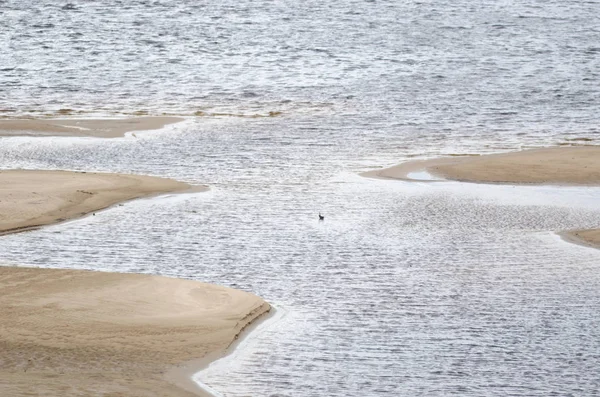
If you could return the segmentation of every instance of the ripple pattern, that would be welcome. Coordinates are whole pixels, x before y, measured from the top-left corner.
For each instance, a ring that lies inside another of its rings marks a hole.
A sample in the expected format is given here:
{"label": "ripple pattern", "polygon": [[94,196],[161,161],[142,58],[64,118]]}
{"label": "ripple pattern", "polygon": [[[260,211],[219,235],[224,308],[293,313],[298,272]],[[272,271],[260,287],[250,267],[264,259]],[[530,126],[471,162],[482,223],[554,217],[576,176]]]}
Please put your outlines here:
{"label": "ripple pattern", "polygon": [[[256,335],[251,348],[240,352],[227,369],[203,374],[203,381],[226,396],[413,395],[507,396],[593,395],[599,387],[596,369],[600,363],[600,326],[595,312],[600,302],[599,251],[562,242],[552,231],[597,226],[600,218],[597,208],[599,188],[494,186],[453,183],[412,183],[364,179],[349,171],[370,165],[383,142],[346,131],[347,136],[305,128],[310,122],[301,118],[283,130],[281,121],[214,120],[206,124],[191,120],[167,130],[114,140],[5,138],[0,153],[6,164],[24,167],[144,172],[211,184],[209,193],[176,195],[131,202],[90,217],[32,232],[0,238],[3,264],[161,274],[211,282],[254,292],[285,310],[287,314],[276,326]],[[392,162],[397,154],[392,150],[380,152],[380,160]],[[323,223],[316,218],[319,210],[327,216]]]}

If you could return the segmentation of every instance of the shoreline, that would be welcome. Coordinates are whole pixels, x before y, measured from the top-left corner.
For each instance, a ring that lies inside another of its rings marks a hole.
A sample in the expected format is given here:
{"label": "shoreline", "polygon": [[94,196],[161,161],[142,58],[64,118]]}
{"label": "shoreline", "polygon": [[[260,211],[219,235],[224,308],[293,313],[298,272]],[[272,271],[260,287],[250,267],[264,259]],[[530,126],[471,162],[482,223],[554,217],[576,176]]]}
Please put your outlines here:
{"label": "shoreline", "polygon": [[[43,394],[49,396],[65,396],[102,393],[137,396],[207,396],[190,376],[188,382],[175,382],[164,375],[197,358],[207,362],[220,358],[246,328],[264,317],[271,309],[268,303],[253,294],[229,288],[188,280],[141,274],[0,266],[0,318],[3,325],[0,329],[0,395]],[[0,174],[0,235],[25,231],[82,217],[125,201],[156,196],[162,194],[209,190],[203,186],[193,187],[186,183],[163,178],[137,175],[66,171],[24,170],[2,170]]]}
{"label": "shoreline", "polygon": [[114,138],[122,137],[129,132],[157,130],[171,124],[182,122],[185,118],[166,116],[139,116],[141,117],[80,119],[74,118],[28,118],[0,119],[0,137],[21,136],[44,137],[81,137]]}
{"label": "shoreline", "polygon": [[[146,195],[134,197],[115,202],[88,212],[75,213],[71,216],[62,218],[58,218],[49,223],[21,226],[9,229],[0,230],[0,236],[12,234],[24,233],[30,231],[38,230],[45,227],[63,224],[90,216],[110,209],[118,205],[120,206],[131,201],[150,199],[170,194],[185,194],[206,192],[211,189],[205,185],[189,185],[190,187],[179,190],[151,193]],[[128,174],[119,174],[123,176]]]}
{"label": "shoreline", "polygon": [[557,235],[566,242],[590,248],[600,249],[600,229],[579,229],[575,230],[571,230],[556,232]]}
{"label": "shoreline", "polygon": [[222,351],[213,352],[201,358],[187,361],[178,365],[174,366],[166,372],[164,376],[166,380],[180,388],[196,393],[204,397],[218,397],[221,395],[202,382],[199,382],[194,379],[196,375],[205,370],[212,365],[233,355],[242,343],[252,336],[254,331],[268,322],[276,320],[280,310],[275,308],[268,303],[269,308],[256,316],[242,328],[228,346]]}
{"label": "shoreline", "polygon": [[[409,161],[391,167],[360,173],[364,177],[429,183],[445,181],[453,181],[471,183],[529,185],[588,186],[600,186],[600,146],[578,146],[570,147],[560,146],[554,147],[485,155],[453,157],[446,157],[423,160]],[[600,249],[600,229],[588,229],[584,230],[562,231],[557,232],[565,241]],[[427,180],[409,178],[410,173],[424,172],[441,179]]]}

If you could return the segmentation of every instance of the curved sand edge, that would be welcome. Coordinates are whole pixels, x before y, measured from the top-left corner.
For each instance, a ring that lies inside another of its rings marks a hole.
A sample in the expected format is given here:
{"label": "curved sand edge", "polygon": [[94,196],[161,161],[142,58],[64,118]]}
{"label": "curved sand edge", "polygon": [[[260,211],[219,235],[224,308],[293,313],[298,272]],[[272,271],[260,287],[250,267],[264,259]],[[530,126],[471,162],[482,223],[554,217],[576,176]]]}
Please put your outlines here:
{"label": "curved sand edge", "polygon": [[240,329],[225,349],[213,351],[203,357],[190,360],[172,367],[164,373],[164,379],[182,389],[205,397],[215,397],[221,395],[197,377],[197,375],[215,362],[224,359],[228,359],[230,355],[236,354],[242,343],[253,336],[257,328],[265,326],[265,322],[276,321],[279,313],[272,305],[266,303],[249,314],[248,321]]}
{"label": "curved sand edge", "polygon": [[[169,179],[136,175],[63,171],[24,170],[0,170],[0,235],[34,229],[43,226],[77,218],[128,200],[167,193],[188,191],[193,188],[189,184]],[[195,191],[207,190],[207,187],[193,187]]]}
{"label": "curved sand edge", "polygon": [[186,386],[165,377],[168,369],[190,360],[216,353],[222,353],[246,326],[270,310],[270,306],[257,296],[228,288],[187,280],[148,275],[107,273],[69,270],[0,267],[0,316],[2,323],[0,330],[0,395],[30,395],[59,396],[82,395],[139,396],[179,396],[206,395],[190,383]]}
{"label": "curved sand edge", "polygon": [[[592,186],[600,186],[600,146],[580,146],[576,147],[558,147],[488,155],[478,156],[443,158],[406,162],[390,168],[366,172],[361,176],[412,181],[408,176],[412,172],[424,171],[441,178],[463,182],[480,183],[527,184],[546,184]],[[558,233],[567,241],[600,248],[600,229],[567,231]]]}
{"label": "curved sand edge", "polygon": [[167,125],[183,121],[184,119],[179,117],[149,116],[143,117],[135,117],[115,119],[78,119],[74,118],[64,119],[0,119],[0,136],[45,136],[89,137],[110,138],[123,137],[125,133],[136,131],[147,131],[160,129]]}

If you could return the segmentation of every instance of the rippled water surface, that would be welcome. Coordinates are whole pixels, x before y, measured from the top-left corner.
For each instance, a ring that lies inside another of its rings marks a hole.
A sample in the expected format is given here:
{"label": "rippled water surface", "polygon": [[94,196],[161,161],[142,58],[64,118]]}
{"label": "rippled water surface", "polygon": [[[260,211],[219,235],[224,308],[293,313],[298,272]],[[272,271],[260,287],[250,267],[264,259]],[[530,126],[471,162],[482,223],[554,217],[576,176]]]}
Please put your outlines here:
{"label": "rippled water surface", "polygon": [[600,3],[576,1],[451,2],[441,1],[238,2],[168,1],[0,1],[0,110],[3,116],[61,114],[71,117],[144,113],[185,115],[187,120],[161,130],[110,140],[83,138],[0,138],[2,168],[70,169],[152,174],[212,186],[208,193],[175,195],[126,203],[88,218],[0,239],[3,264],[140,272],[191,278],[252,291],[273,303],[285,314],[274,324],[257,333],[226,367],[204,372],[202,380],[225,396],[506,396],[595,395],[600,388],[597,370],[600,365],[600,251],[565,243],[553,231],[599,226],[599,188],[490,186],[447,182],[398,182],[361,178],[359,172],[417,157],[483,153],[528,147],[597,141],[600,88]]}

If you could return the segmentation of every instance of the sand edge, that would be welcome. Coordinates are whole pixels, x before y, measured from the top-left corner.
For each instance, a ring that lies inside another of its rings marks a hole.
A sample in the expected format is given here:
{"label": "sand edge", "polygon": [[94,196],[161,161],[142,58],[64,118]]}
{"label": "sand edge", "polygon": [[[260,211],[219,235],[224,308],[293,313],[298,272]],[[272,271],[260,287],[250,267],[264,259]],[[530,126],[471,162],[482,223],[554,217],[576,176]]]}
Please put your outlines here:
{"label": "sand edge", "polygon": [[566,242],[590,248],[600,249],[600,229],[579,229],[575,230],[571,230],[554,232],[559,236]]}
{"label": "sand edge", "polygon": [[221,351],[212,352],[201,358],[190,360],[171,367],[164,373],[164,379],[168,382],[181,389],[185,390],[203,397],[216,397],[211,391],[204,388],[193,379],[194,375],[206,368],[212,363],[228,355],[233,349],[235,350],[240,340],[251,336],[252,330],[264,322],[269,320],[273,312],[273,307],[265,301],[264,303],[253,311],[249,313],[249,320],[242,326],[226,348]]}

